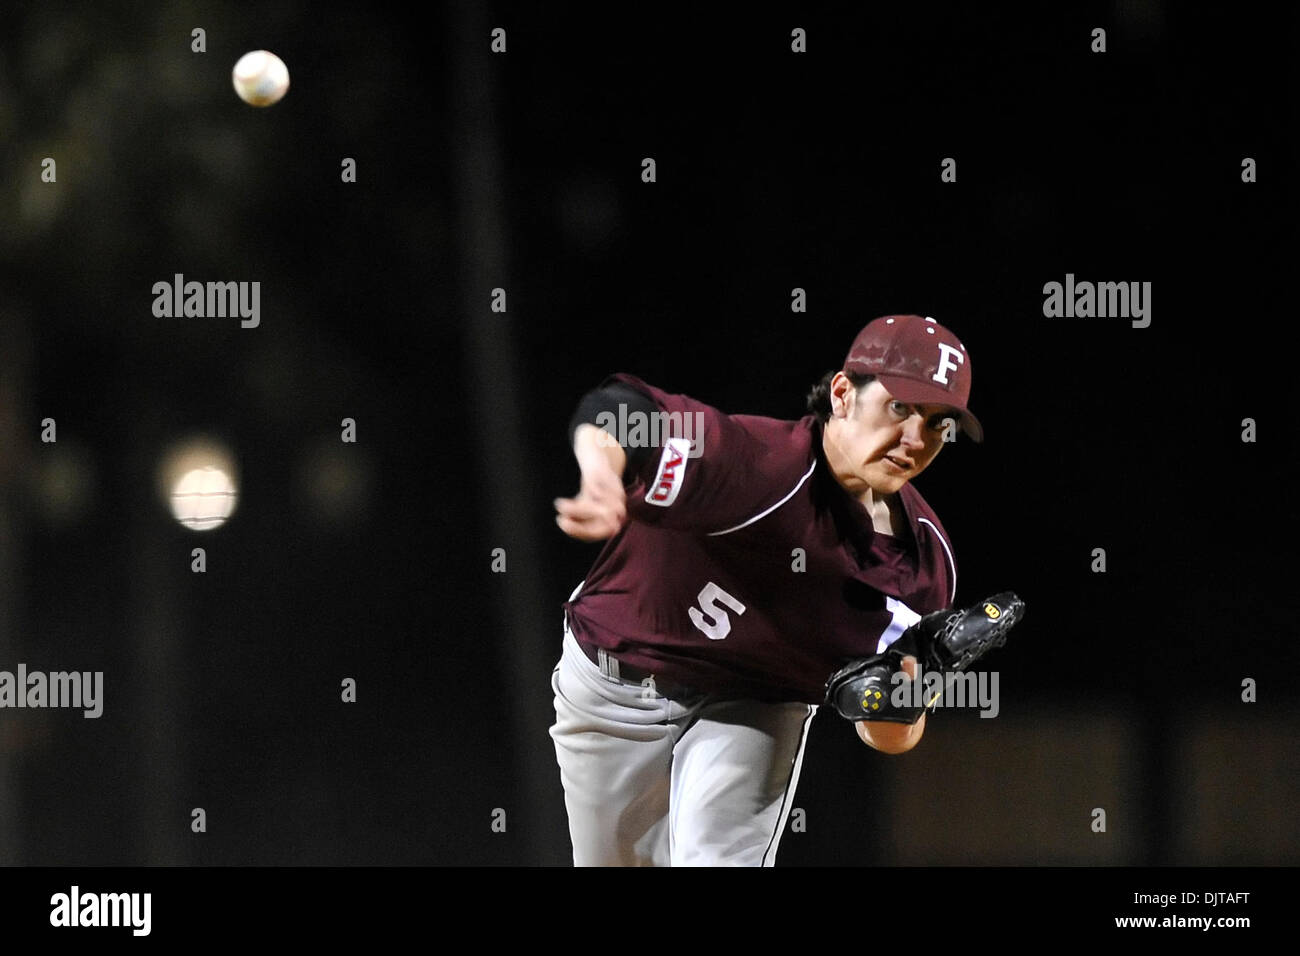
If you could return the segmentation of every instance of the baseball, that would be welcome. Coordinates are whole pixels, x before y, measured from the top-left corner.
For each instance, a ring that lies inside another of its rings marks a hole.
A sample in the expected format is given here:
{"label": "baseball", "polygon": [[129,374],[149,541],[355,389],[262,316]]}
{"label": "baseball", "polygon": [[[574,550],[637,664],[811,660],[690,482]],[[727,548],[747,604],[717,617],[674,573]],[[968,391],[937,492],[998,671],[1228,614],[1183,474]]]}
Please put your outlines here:
{"label": "baseball", "polygon": [[247,53],[239,59],[232,71],[232,82],[235,90],[241,99],[252,106],[263,107],[273,105],[285,95],[289,86],[289,74],[286,66],[280,58],[269,51],[258,50]]}

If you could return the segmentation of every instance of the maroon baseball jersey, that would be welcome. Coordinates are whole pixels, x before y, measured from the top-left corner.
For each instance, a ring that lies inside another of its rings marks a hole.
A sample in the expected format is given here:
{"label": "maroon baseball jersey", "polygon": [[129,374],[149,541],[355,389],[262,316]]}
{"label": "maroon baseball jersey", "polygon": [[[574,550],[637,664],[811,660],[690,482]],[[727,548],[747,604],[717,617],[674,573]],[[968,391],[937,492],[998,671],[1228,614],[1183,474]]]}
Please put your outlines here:
{"label": "maroon baseball jersey", "polygon": [[724,413],[686,396],[666,393],[624,373],[611,377],[641,389],[662,408],[663,449],[647,457],[638,473],[626,475],[628,522],[604,547],[579,591],[564,606],[574,635],[665,681],[735,697],[822,703],[825,679],[845,661],[881,651],[921,615],[954,605],[956,576],[954,553],[941,523],[909,481],[898,493],[907,517],[907,532],[897,536],[877,533],[864,506],[839,486],[822,455],[822,426],[813,415],[794,421]]}

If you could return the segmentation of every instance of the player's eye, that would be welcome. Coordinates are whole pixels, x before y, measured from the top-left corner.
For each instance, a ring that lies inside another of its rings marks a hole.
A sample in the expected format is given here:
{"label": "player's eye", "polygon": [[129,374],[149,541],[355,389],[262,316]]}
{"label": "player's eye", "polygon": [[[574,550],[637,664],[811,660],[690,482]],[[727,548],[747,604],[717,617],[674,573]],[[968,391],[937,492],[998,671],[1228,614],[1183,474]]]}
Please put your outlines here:
{"label": "player's eye", "polygon": [[892,412],[902,418],[908,417],[909,411],[909,406],[902,402],[897,400],[892,400],[890,404],[890,408]]}

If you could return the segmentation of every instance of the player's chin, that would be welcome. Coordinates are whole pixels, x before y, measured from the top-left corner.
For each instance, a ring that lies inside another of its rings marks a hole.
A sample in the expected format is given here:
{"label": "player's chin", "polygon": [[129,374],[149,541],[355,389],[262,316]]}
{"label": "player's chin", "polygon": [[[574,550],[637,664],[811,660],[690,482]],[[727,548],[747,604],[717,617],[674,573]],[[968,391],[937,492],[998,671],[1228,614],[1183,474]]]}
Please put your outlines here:
{"label": "player's chin", "polygon": [[911,479],[912,470],[902,474],[896,473],[892,474],[886,473],[884,469],[879,469],[863,476],[866,483],[876,494],[885,495],[890,495],[895,493]]}

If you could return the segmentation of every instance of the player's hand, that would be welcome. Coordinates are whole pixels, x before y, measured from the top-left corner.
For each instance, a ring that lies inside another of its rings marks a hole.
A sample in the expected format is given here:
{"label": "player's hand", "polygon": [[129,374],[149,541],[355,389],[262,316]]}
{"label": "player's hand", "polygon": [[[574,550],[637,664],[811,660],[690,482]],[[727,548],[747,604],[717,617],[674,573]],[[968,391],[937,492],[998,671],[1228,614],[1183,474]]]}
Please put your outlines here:
{"label": "player's hand", "polygon": [[582,474],[579,494],[573,498],[556,498],[557,524],[566,534],[579,540],[592,542],[606,539],[618,533],[627,517],[626,498],[621,473],[626,461],[626,454],[616,441],[601,439],[608,434],[592,425],[582,425],[575,435],[574,451]]}
{"label": "player's hand", "polygon": [[905,673],[909,680],[916,680],[919,663],[917,658],[911,655],[907,655],[903,657],[899,668]]}
{"label": "player's hand", "polygon": [[[856,730],[862,741],[880,752],[893,755],[904,753],[916,746],[925,731],[926,714],[922,714],[915,724],[902,724],[882,722],[860,721],[856,723]],[[908,654],[901,660],[900,669],[911,681],[917,679],[919,662],[917,658]]]}

